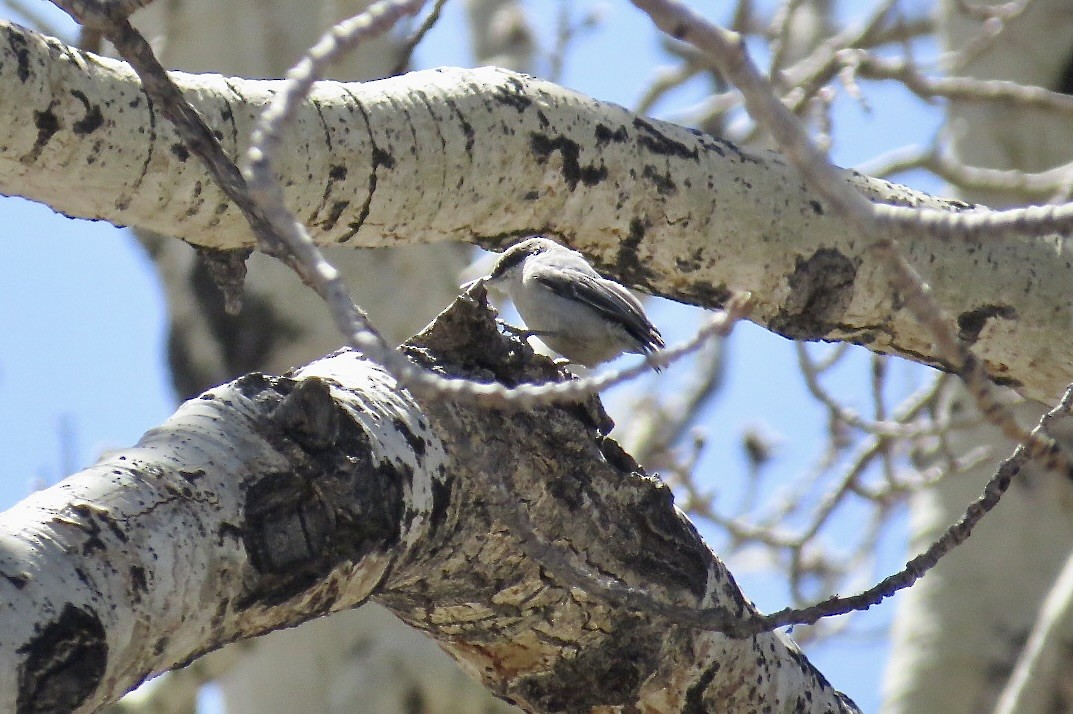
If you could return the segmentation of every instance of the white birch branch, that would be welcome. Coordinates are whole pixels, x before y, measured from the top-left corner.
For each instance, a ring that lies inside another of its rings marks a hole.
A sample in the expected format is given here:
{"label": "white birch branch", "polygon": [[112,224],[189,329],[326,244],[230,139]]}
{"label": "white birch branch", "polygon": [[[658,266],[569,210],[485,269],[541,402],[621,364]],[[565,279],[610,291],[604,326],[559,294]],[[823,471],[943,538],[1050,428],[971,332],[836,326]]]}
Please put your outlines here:
{"label": "white birch branch", "polygon": [[[381,373],[354,357],[346,355],[316,363],[299,376],[322,378],[298,382],[251,375],[186,403],[164,425],[147,433],[139,444],[24,500],[0,517],[4,547],[0,560],[3,615],[0,619],[0,709],[7,711],[88,711],[123,694],[151,673],[169,669],[226,643],[362,602],[384,577],[390,546],[420,537],[431,504],[432,478],[442,478],[443,453],[413,404],[391,392]],[[426,439],[422,457],[416,456],[410,439]]]}
{"label": "white birch branch", "polygon": [[[495,247],[511,236],[548,231],[588,253],[602,268],[639,288],[685,302],[716,307],[734,290],[749,290],[758,300],[751,319],[784,335],[804,339],[847,340],[943,368],[929,334],[915,322],[888,283],[882,267],[848,221],[827,210],[779,155],[766,152],[747,153],[718,138],[639,116],[538,80],[498,69],[429,71],[367,84],[320,83],[289,137],[290,150],[277,166],[288,192],[318,243],[370,246],[458,239]],[[133,75],[124,65],[90,56],[20,30],[0,27],[0,112],[10,119],[0,132],[0,191],[41,200],[66,213],[144,226],[219,249],[251,244],[249,230],[162,120],[152,115]],[[905,242],[902,247],[995,380],[1050,402],[1073,377],[1073,260],[1063,237]],[[221,131],[229,150],[238,153],[275,83],[179,74],[177,78],[202,113]],[[969,206],[847,172],[846,179],[876,201],[963,211]]]}

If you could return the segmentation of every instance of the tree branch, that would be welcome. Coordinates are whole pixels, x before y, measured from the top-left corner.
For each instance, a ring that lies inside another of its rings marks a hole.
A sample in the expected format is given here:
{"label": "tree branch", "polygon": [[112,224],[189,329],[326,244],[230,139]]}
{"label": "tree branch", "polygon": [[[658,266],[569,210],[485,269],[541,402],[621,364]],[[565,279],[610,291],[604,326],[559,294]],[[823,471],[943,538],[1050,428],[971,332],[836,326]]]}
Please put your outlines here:
{"label": "tree branch", "polygon": [[[442,400],[420,405],[379,369],[353,352],[340,352],[281,379],[252,374],[191,401],[136,445],[33,497],[0,517],[5,546],[1,560],[0,704],[6,711],[34,705],[84,712],[119,696],[150,674],[175,666],[220,645],[374,599],[435,639],[496,694],[533,711],[573,711],[617,707],[672,711],[818,708],[838,712],[856,711],[779,632],[743,640],[676,626],[651,612],[622,609],[557,579],[526,553],[523,535],[511,530],[490,485],[510,484],[512,508],[522,507],[541,535],[578,554],[587,565],[671,604],[722,608],[733,617],[749,617],[754,611],[724,568],[673,504],[669,488],[647,474],[605,434],[611,426],[598,401],[505,414]],[[465,296],[405,348],[411,357],[451,376],[519,383],[562,378],[552,363],[499,332],[486,307]]]}
{"label": "tree branch", "polygon": [[[690,303],[716,307],[735,290],[750,290],[756,301],[750,319],[791,338],[851,341],[946,369],[951,368],[887,283],[879,263],[850,221],[828,209],[777,153],[744,151],[720,139],[638,116],[541,81],[499,69],[425,71],[362,85],[320,82],[286,138],[289,148],[276,168],[285,181],[288,204],[297,207],[318,243],[366,246],[460,239],[495,248],[513,236],[547,231],[588,254],[602,269],[643,290]],[[155,116],[130,69],[10,26],[0,26],[0,111],[8,118],[0,137],[0,191],[25,195],[69,214],[142,225],[220,249],[253,245],[250,230],[165,123]],[[956,241],[906,240],[902,247],[940,304],[951,313],[991,378],[1038,399],[1051,401],[1073,377],[1073,298],[1066,288],[1073,278],[1069,242],[1052,237]],[[179,85],[216,130],[231,157],[244,150],[252,124],[277,83],[175,74]],[[968,216],[988,212],[845,171],[841,177],[874,201],[940,209]]]}

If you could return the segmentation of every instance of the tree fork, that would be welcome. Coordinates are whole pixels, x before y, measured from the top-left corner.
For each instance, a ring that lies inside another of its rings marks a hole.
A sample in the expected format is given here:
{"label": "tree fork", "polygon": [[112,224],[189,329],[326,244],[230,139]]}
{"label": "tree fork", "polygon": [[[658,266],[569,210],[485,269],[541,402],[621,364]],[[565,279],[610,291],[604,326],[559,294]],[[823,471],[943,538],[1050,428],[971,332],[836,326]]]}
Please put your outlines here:
{"label": "tree fork", "polygon": [[[587,565],[671,603],[717,608],[745,616],[754,612],[729,573],[677,509],[667,486],[644,471],[605,434],[612,426],[597,399],[523,412],[495,412],[444,401],[419,405],[377,368],[352,351],[342,351],[280,378],[251,374],[184,404],[167,422],[127,449],[29,498],[0,517],[4,546],[1,556],[0,702],[7,711],[90,710],[115,699],[147,677],[226,644],[374,599],[432,637],[493,692],[531,711],[581,711],[603,706],[637,706],[665,712],[731,704],[854,711],[782,633],[766,633],[744,641],[669,624],[657,615],[615,607],[596,594],[561,585],[532,557],[510,525],[510,509],[523,508],[542,536],[579,554]],[[403,348],[414,358],[449,375],[516,383],[564,378],[554,364],[498,331],[487,306],[465,295]],[[512,503],[493,496],[505,483]]]}

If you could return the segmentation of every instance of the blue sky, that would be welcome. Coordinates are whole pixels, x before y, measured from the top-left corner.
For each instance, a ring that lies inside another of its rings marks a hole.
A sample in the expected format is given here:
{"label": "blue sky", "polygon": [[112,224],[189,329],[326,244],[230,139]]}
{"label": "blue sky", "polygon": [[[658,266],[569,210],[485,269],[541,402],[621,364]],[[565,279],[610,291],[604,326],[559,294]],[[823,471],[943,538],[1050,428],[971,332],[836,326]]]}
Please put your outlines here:
{"label": "blue sky", "polygon": [[[174,408],[164,356],[165,313],[160,289],[146,255],[126,233],[107,224],[72,220],[19,198],[0,198],[1,248],[5,259],[0,262],[0,454],[0,507],[7,507],[29,492],[95,460],[102,451],[133,444],[144,431],[163,420]],[[738,444],[744,426],[757,423],[781,437],[770,477],[775,487],[798,476],[822,447],[827,422],[804,390],[790,343],[751,325],[739,327],[728,346],[727,386],[701,419],[710,441],[698,471],[724,502],[734,503],[746,462]],[[634,105],[653,68],[666,63],[656,35],[644,17],[627,2],[572,3],[574,16],[598,7],[603,25],[579,37],[566,57],[562,82],[578,91],[627,106]],[[835,160],[846,167],[907,143],[928,143],[938,123],[938,110],[912,101],[894,86],[870,85],[864,88],[875,110],[868,112],[843,96],[836,102]],[[840,638],[809,650],[809,655],[834,684],[857,701],[865,711],[876,711],[886,644],[882,635]],[[458,2],[450,2],[442,21],[415,55],[420,67],[471,64]],[[766,611],[786,605],[786,589],[779,574],[743,571],[738,578],[747,594]],[[672,340],[688,337],[698,313],[662,300],[650,307],[654,320]],[[858,359],[833,374],[827,385],[839,394],[867,393],[867,359]],[[560,2],[546,0],[527,3],[546,47],[550,46]],[[697,82],[674,92],[654,109],[657,116],[671,116],[700,99],[703,87]],[[897,568],[904,557],[902,524],[898,521],[882,544],[880,561],[883,572]],[[862,631],[882,630],[894,608],[885,604],[862,618]],[[895,390],[906,392],[919,380],[920,370],[899,365],[892,378]],[[672,371],[663,380],[645,383],[657,389],[672,389],[683,373]],[[636,392],[630,389],[608,396],[611,404],[621,409]],[[913,187],[938,192],[938,183],[918,177]],[[717,533],[706,532],[718,550]],[[714,3],[720,13],[730,3]]]}

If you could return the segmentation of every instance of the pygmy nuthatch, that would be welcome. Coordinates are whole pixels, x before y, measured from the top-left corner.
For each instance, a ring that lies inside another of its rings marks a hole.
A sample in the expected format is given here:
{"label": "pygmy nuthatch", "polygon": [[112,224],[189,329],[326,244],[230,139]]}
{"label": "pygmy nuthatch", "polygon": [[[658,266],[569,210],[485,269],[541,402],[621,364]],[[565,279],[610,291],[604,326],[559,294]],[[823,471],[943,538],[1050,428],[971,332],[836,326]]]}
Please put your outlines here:
{"label": "pygmy nuthatch", "polygon": [[508,295],[527,326],[529,335],[537,336],[547,345],[570,361],[590,367],[614,358],[625,352],[650,355],[665,345],[661,334],[648,318],[638,300],[622,285],[602,277],[592,268],[581,254],[542,237],[535,237],[514,245],[501,255],[489,275],[481,279],[489,288]]}

